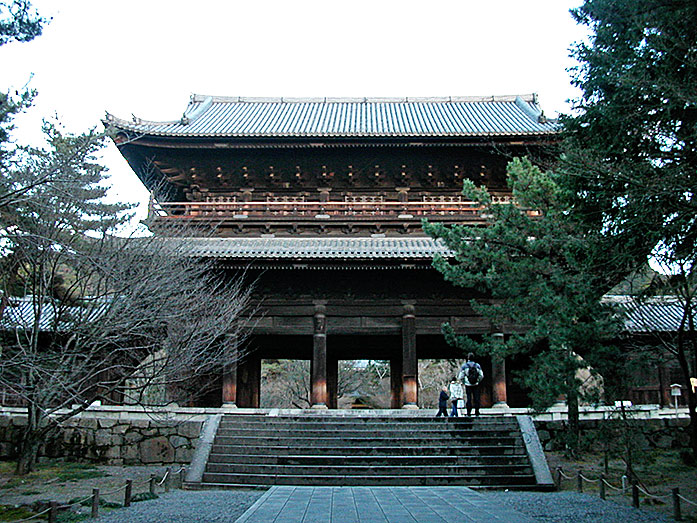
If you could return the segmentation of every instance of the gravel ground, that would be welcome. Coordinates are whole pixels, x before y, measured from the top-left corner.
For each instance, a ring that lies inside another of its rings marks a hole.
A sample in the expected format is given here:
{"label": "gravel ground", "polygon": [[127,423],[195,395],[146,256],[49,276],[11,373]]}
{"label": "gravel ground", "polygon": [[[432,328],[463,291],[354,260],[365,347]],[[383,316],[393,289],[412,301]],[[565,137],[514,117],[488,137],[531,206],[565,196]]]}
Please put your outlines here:
{"label": "gravel ground", "polygon": [[116,509],[105,514],[96,520],[100,523],[177,523],[202,522],[221,523],[233,522],[238,518],[266,491],[264,490],[238,489],[240,490],[210,491],[191,491],[177,490],[160,495],[159,499],[135,503],[129,508]]}
{"label": "gravel ground", "polygon": [[552,523],[652,523],[670,522],[674,520],[654,511],[635,509],[631,506],[621,505],[610,500],[602,501],[597,495],[583,494],[572,492],[553,492],[549,493],[517,492],[482,492],[487,496],[496,499],[514,509],[541,522]]}
{"label": "gravel ground", "polygon": [[[131,508],[114,510],[98,519],[99,523],[146,523],[233,522],[239,517],[263,494],[264,490],[229,490],[225,491],[172,491],[156,500],[136,503]],[[570,492],[550,493],[518,492],[481,492],[484,496],[493,497],[501,503],[541,522],[552,523],[660,523],[673,521],[659,513],[643,510],[638,510],[609,501],[604,502],[596,496]]]}

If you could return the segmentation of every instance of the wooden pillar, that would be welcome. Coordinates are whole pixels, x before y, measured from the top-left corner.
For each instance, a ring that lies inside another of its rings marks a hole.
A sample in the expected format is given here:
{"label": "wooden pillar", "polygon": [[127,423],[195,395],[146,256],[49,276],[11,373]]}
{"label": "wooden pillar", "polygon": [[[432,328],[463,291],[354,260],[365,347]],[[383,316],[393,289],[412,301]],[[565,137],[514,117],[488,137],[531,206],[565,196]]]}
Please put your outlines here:
{"label": "wooden pillar", "polygon": [[248,354],[238,363],[237,372],[236,404],[238,407],[251,408],[259,408],[260,400],[261,362],[260,356],[253,354]]}
{"label": "wooden pillar", "polygon": [[326,335],[326,305],[319,303],[315,305],[314,322],[313,347],[311,366],[311,401],[313,409],[324,409],[328,408],[327,380],[327,358]]}
{"label": "wooden pillar", "polygon": [[414,409],[418,409],[418,369],[416,351],[416,342],[415,311],[414,306],[410,304],[405,304],[402,320],[402,372],[403,381],[402,385],[403,393],[403,397],[402,408]]}
{"label": "wooden pillar", "polygon": [[333,409],[338,409],[338,361],[334,356],[327,359],[327,386],[328,404],[328,408]]}
{"label": "wooden pillar", "polygon": [[403,382],[403,378],[402,355],[400,354],[390,359],[390,372],[391,394],[391,409],[400,409],[402,406]]}
{"label": "wooden pillar", "polygon": [[222,387],[222,403],[225,408],[235,408],[237,399],[237,381],[238,351],[236,336],[226,336],[226,342],[229,347],[230,360],[223,370]]}
{"label": "wooden pillar", "polygon": [[[492,399],[493,407],[501,407],[508,408],[507,399],[506,368],[505,359],[492,354]],[[493,338],[494,342],[502,344],[504,341],[504,333],[494,333]]]}

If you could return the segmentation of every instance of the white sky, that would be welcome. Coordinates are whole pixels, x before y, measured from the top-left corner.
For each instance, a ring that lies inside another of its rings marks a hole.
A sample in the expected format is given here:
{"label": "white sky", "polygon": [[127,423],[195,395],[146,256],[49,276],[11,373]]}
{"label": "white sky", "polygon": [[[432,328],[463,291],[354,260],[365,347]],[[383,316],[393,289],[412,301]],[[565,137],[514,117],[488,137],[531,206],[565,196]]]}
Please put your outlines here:
{"label": "white sky", "polygon": [[[441,96],[539,93],[542,108],[549,115],[568,110],[566,100],[577,95],[565,70],[574,64],[567,54],[570,44],[586,35],[573,21],[567,10],[580,4],[582,0],[472,0],[419,2],[380,0],[324,1],[122,0],[112,2],[89,0],[32,0],[35,7],[46,17],[54,17],[42,36],[29,43],[0,46],[0,89],[16,89],[27,84],[40,92],[31,113],[18,121],[18,140],[36,140],[40,117],[57,114],[67,129],[76,132],[98,125],[106,110],[124,119],[133,114],[146,119],[167,120],[180,118],[191,93],[237,96]],[[109,167],[115,195],[123,200],[141,203],[143,217],[148,195],[112,143],[104,153],[103,162]]]}

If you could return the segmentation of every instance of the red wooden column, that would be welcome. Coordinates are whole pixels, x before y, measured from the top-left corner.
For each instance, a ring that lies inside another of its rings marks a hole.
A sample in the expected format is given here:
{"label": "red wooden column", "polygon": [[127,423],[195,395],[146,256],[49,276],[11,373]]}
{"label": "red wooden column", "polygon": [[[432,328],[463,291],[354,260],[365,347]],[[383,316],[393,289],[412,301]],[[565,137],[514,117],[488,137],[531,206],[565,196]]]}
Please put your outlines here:
{"label": "red wooden column", "polygon": [[222,388],[222,401],[223,407],[230,408],[236,408],[237,394],[237,378],[238,354],[237,339],[233,336],[226,336],[226,341],[229,345],[230,361],[223,371]]}
{"label": "red wooden column", "polygon": [[390,371],[391,393],[391,409],[399,409],[402,407],[403,383],[402,355],[400,354],[390,359]]}
{"label": "red wooden column", "polygon": [[411,409],[418,409],[418,369],[416,351],[416,342],[415,311],[414,306],[410,304],[405,304],[402,320],[402,374],[403,380],[402,384],[403,394],[402,408]]}
{"label": "red wooden column", "polygon": [[[493,407],[508,408],[507,399],[506,370],[505,358],[498,357],[494,355],[492,358],[492,399]],[[504,333],[493,333],[493,339],[495,343],[503,343],[504,339]]]}
{"label": "red wooden column", "polygon": [[328,409],[338,409],[338,360],[334,357],[329,357],[327,361],[327,383]]}
{"label": "red wooden column", "polygon": [[247,354],[238,362],[237,371],[236,405],[242,408],[259,408],[260,400],[261,358],[256,353]]}
{"label": "red wooden column", "polygon": [[328,409],[327,372],[326,324],[326,306],[321,303],[315,304],[314,321],[313,348],[311,367],[311,401],[313,409]]}

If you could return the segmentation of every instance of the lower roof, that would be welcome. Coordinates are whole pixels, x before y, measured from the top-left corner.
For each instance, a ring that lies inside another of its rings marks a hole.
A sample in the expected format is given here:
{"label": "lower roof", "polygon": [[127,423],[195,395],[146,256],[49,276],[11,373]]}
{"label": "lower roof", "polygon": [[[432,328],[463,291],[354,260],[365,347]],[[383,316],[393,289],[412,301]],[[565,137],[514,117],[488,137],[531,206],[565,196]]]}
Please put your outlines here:
{"label": "lower roof", "polygon": [[297,260],[328,259],[340,260],[353,259],[364,260],[387,259],[410,259],[430,260],[434,254],[448,255],[453,254],[440,242],[428,237],[326,237],[314,238],[262,237],[260,238],[184,238],[191,255],[204,257],[242,260],[271,259]]}

